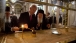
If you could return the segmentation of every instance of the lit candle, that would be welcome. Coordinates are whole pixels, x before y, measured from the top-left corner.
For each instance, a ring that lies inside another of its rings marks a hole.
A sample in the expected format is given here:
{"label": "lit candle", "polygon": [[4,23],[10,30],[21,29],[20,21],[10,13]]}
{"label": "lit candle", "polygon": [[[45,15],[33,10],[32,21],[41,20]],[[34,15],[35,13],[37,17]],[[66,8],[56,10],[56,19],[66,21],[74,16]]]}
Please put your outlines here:
{"label": "lit candle", "polygon": [[24,28],[24,25],[21,25],[21,28]]}
{"label": "lit candle", "polygon": [[66,25],[65,30],[66,28],[66,32],[68,32],[68,27]]}
{"label": "lit candle", "polygon": [[22,31],[22,40],[23,38],[23,33],[24,25],[21,25]]}

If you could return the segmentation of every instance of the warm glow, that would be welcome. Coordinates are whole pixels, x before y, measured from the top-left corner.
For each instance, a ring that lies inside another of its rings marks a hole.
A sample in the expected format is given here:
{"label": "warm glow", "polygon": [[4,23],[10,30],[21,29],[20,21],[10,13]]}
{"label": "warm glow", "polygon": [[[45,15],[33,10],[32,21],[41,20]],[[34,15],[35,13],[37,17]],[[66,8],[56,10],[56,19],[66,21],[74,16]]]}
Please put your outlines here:
{"label": "warm glow", "polygon": [[24,25],[21,25],[21,28],[24,28]]}
{"label": "warm glow", "polygon": [[28,24],[24,24],[24,28],[28,29]]}
{"label": "warm glow", "polygon": [[21,28],[25,28],[28,29],[28,24],[23,24],[22,23]]}
{"label": "warm glow", "polygon": [[55,43],[59,43],[61,42],[57,42]]}

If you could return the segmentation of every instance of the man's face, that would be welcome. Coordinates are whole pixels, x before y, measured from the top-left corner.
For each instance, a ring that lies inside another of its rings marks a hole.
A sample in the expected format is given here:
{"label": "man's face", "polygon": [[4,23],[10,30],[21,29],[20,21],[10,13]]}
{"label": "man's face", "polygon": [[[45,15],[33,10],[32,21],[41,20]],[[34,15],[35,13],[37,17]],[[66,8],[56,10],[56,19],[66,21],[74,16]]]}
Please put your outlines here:
{"label": "man's face", "polygon": [[34,14],[37,9],[36,7],[32,7],[30,8],[31,14]]}
{"label": "man's face", "polygon": [[43,14],[42,13],[38,13],[38,18],[42,19],[43,18]]}

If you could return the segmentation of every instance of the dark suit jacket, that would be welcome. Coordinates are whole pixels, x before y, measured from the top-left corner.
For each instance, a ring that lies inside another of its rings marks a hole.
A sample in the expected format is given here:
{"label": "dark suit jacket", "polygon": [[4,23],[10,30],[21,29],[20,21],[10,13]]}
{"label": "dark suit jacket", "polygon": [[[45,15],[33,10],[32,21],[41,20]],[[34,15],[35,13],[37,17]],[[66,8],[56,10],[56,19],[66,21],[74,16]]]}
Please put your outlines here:
{"label": "dark suit jacket", "polygon": [[56,25],[56,17],[55,16],[53,17],[54,16],[50,17],[49,22],[50,24],[55,23]]}
{"label": "dark suit jacket", "polygon": [[22,12],[19,18],[19,24],[21,27],[21,24],[28,24],[28,26],[29,28],[37,26],[36,25],[36,21],[35,14],[32,15],[32,20],[30,22],[30,17],[28,12],[24,12],[23,14]]}
{"label": "dark suit jacket", "polygon": [[11,16],[11,27],[18,26],[18,20],[16,16]]}

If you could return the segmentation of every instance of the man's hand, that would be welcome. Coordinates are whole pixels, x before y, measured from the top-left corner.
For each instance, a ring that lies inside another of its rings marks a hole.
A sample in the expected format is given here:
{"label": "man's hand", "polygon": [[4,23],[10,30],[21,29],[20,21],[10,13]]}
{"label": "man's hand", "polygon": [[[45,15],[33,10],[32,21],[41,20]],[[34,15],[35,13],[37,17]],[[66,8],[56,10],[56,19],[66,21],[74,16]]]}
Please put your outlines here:
{"label": "man's hand", "polygon": [[12,26],[11,31],[19,31],[19,28],[17,27],[13,27]]}
{"label": "man's hand", "polygon": [[51,28],[51,25],[49,24],[47,24],[47,28]]}
{"label": "man's hand", "polygon": [[28,24],[24,24],[24,28],[28,29]]}

